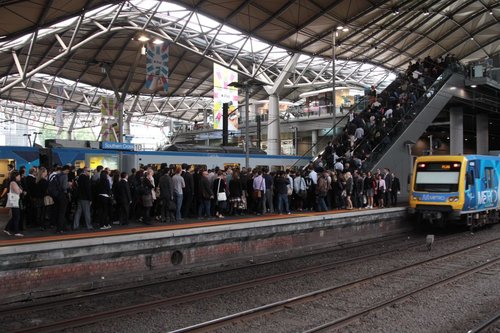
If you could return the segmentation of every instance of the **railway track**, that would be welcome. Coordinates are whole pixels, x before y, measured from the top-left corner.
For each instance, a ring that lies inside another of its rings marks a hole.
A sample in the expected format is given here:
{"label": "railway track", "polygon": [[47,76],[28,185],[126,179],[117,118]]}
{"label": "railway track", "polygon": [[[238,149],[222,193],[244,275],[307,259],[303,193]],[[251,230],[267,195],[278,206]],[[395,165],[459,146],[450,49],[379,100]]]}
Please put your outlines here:
{"label": "railway track", "polygon": [[[148,302],[123,307],[108,311],[50,323],[22,329],[14,331],[18,333],[23,332],[51,332],[57,330],[72,328],[96,323],[101,321],[133,314],[158,308],[160,306],[165,306],[197,301],[202,299],[224,294],[261,285],[264,283],[271,283],[328,270],[343,264],[347,264],[381,256],[404,250],[423,246],[422,238],[410,243],[403,247],[396,248],[333,262],[305,268],[286,273],[272,275],[248,281],[188,294],[184,295],[158,299]],[[11,309],[9,314],[17,314],[29,311],[52,308],[56,304],[58,306],[75,302],[75,298],[70,300],[65,300],[15,309]],[[461,236],[453,236],[445,238],[448,241],[452,241]],[[192,279],[193,277],[187,277],[181,278],[178,280]],[[133,288],[143,288],[144,284]],[[262,311],[253,311],[257,315]],[[303,256],[306,257],[314,255],[312,254]],[[357,245],[352,248],[362,246]],[[172,281],[163,281],[163,283]],[[79,297],[77,301],[82,300]],[[1,312],[2,316],[6,314]],[[327,253],[332,250],[324,252]]]}
{"label": "railway track", "polygon": [[[475,327],[474,328],[467,331],[467,333],[477,333],[486,332],[490,329],[493,329],[496,325],[500,325],[500,311],[499,311],[480,323]],[[492,333],[496,331],[492,330]]]}
{"label": "railway track", "polygon": [[[244,321],[248,321],[254,318],[266,315],[269,316],[305,303],[314,301],[333,293],[357,287],[380,278],[388,277],[402,271],[432,263],[474,250],[480,247],[500,242],[500,239],[496,239],[455,251],[433,258],[384,272],[383,273],[349,282],[344,284],[330,287],[262,306],[229,315],[187,327],[171,331],[168,333],[205,332],[209,332],[222,327],[230,325],[237,325]],[[369,306],[360,311],[338,318],[334,320],[306,330],[304,333],[323,332],[331,332],[332,329],[337,329],[347,325],[362,317],[398,302],[403,301],[415,295],[429,290],[455,281],[500,263],[500,256],[486,262],[464,270],[433,282],[424,285],[409,291]]]}
{"label": "railway track", "polygon": [[[249,266],[231,268],[214,272],[210,272],[193,275],[181,276],[173,279],[165,280],[161,280],[145,283],[141,283],[102,290],[93,290],[73,295],[69,298],[57,298],[51,297],[44,300],[39,300],[29,304],[27,300],[21,306],[10,306],[8,305],[0,307],[0,315],[13,315],[19,313],[24,313],[30,311],[38,311],[75,303],[75,301],[84,301],[92,298],[104,296],[111,296],[119,293],[128,292],[145,288],[163,285],[167,283],[180,282],[196,278],[210,277],[215,274],[221,274],[235,272],[248,268]],[[362,241],[354,244],[342,244],[331,248],[327,248],[291,258],[276,259],[258,262],[252,262],[252,269],[289,261],[308,258],[341,251],[352,250],[373,245],[384,244],[391,241],[402,242],[406,241],[410,236],[406,234],[402,236],[400,235],[380,237],[375,240]],[[441,238],[447,240],[456,238],[461,236],[450,236]],[[421,242],[416,241],[406,245],[412,246],[416,244],[421,244]]]}

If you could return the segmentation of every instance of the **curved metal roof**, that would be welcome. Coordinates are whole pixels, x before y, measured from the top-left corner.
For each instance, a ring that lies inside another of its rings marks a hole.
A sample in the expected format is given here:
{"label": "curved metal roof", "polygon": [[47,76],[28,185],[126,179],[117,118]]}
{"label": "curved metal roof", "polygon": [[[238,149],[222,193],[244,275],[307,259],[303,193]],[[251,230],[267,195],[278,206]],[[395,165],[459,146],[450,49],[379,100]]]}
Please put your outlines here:
{"label": "curved metal roof", "polygon": [[349,31],[337,39],[338,48],[337,55],[340,59],[347,59],[372,62],[392,70],[405,68],[409,61],[430,56],[434,58],[450,53],[455,55],[462,62],[492,55],[500,51],[500,26],[498,20],[500,13],[500,2],[492,0],[431,0],[417,1],[413,0],[395,1],[365,0],[314,0],[232,1],[200,0],[174,0],[174,2],[235,27],[239,30],[261,39],[281,46],[291,51],[327,57],[331,56],[332,40],[332,31],[340,26],[348,27]]}
{"label": "curved metal roof", "polygon": [[[5,112],[18,115],[22,113],[24,119],[37,121],[41,118],[50,123],[55,104],[63,100],[67,125],[74,116],[82,125],[99,112],[99,97],[104,94],[111,95],[113,91],[126,89],[125,112],[136,121],[161,126],[168,117],[189,120],[195,119],[201,110],[211,107],[213,61],[234,69],[244,78],[272,84],[285,66],[292,53],[302,53],[293,76],[286,82],[280,98],[295,101],[302,92],[331,86],[332,31],[341,26],[349,28],[336,36],[336,79],[354,85],[383,84],[391,72],[404,69],[409,61],[429,55],[433,57],[454,54],[459,60],[466,61],[494,55],[500,51],[499,1],[488,0],[399,1],[349,0],[252,0],[240,1],[182,0],[166,2],[150,0],[120,1],[76,0],[58,1],[44,0],[16,1],[0,2],[0,96]],[[144,88],[145,64],[140,51],[142,44],[137,38],[143,34],[171,42],[169,66],[169,92],[151,91]],[[253,98],[262,99],[268,95],[260,88],[252,92]],[[38,118],[33,111],[26,114],[30,108],[43,114]]]}

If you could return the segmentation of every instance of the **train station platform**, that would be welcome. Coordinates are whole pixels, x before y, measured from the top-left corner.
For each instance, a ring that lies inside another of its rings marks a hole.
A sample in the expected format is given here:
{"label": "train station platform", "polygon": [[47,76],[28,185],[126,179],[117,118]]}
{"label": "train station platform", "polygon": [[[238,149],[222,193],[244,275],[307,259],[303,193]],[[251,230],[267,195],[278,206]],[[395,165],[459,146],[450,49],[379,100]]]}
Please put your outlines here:
{"label": "train station platform", "polygon": [[273,258],[282,258],[319,250],[326,247],[337,246],[408,231],[413,228],[408,221],[406,206],[382,209],[295,213],[291,215],[274,215],[253,216],[235,219],[213,220],[204,221],[194,220],[187,223],[170,225],[162,224],[124,228],[115,228],[105,231],[73,233],[58,235],[43,234],[21,238],[0,237],[0,292],[3,304],[11,302],[119,285],[134,282],[173,278],[178,275],[199,273],[232,265],[236,266]]}

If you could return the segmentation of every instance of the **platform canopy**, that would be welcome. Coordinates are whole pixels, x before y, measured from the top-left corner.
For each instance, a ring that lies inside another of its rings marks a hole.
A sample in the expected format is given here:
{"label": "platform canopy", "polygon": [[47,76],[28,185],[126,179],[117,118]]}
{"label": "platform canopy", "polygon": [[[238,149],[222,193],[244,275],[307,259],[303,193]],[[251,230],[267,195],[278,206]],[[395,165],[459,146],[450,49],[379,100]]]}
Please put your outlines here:
{"label": "platform canopy", "polygon": [[[201,0],[158,1],[152,0],[117,1],[110,0],[12,0],[0,2],[0,104],[7,121],[12,115],[19,121],[32,124],[55,124],[55,105],[63,105],[63,126],[75,129],[96,126],[100,121],[100,97],[106,95],[121,98],[123,93],[125,115],[136,123],[161,126],[170,118],[188,121],[199,120],[204,110],[212,108],[214,62],[237,71],[241,82],[260,82],[250,93],[253,99],[268,99],[264,87],[274,82],[293,54],[299,53],[300,57],[294,72],[287,81],[280,95],[281,100],[296,102],[304,92],[326,88],[332,85],[332,62],[333,31],[338,31],[335,48],[337,57],[335,75],[337,84],[363,88],[375,84],[382,90],[397,72],[405,69],[410,61],[429,55],[434,58],[451,54],[461,61],[469,61],[492,56],[500,51],[499,3],[495,0],[388,1],[366,0],[233,0],[229,1]],[[141,50],[144,44],[140,37],[170,42],[169,75],[169,91],[145,89],[146,62]]]}

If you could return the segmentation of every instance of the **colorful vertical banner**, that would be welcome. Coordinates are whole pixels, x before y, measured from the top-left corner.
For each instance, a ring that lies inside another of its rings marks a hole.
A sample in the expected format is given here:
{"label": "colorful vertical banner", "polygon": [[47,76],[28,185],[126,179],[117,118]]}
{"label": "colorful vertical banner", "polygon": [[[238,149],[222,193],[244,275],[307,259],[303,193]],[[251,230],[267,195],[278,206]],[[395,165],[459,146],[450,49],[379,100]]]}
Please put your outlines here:
{"label": "colorful vertical banner", "polygon": [[101,96],[101,125],[100,140],[104,142],[104,141],[115,142],[119,142],[118,138],[119,130],[118,118],[121,111],[120,103],[116,103],[114,97]]}
{"label": "colorful vertical banner", "polygon": [[168,66],[169,54],[169,50],[170,42],[164,42],[161,44],[155,44],[152,42],[147,42],[146,61],[146,77],[145,88],[152,90],[162,90],[167,93],[168,89],[168,79],[169,71]]}
{"label": "colorful vertical banner", "polygon": [[237,83],[238,79],[238,73],[215,63],[214,64],[214,114],[214,129],[222,129],[222,107],[223,103],[229,103],[228,130],[230,131],[234,131],[238,130],[238,119],[239,113],[237,109],[238,107],[238,88],[227,86],[233,82]]}

